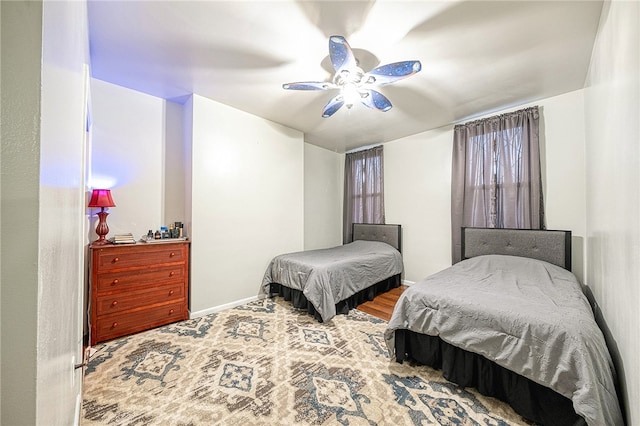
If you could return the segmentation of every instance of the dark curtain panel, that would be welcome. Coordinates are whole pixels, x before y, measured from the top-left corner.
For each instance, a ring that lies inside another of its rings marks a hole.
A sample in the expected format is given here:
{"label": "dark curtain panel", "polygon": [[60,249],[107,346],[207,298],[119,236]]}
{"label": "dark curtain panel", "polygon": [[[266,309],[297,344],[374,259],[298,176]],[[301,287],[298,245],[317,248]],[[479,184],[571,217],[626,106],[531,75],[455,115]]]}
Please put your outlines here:
{"label": "dark curtain panel", "polygon": [[454,264],[461,260],[461,226],[500,228],[544,229],[543,197],[542,190],[539,147],[539,112],[537,106],[510,113],[454,126],[452,177],[452,258]]}
{"label": "dark curtain panel", "polygon": [[378,146],[370,149],[346,154],[345,159],[345,177],[343,216],[343,244],[349,243],[353,240],[352,229],[352,223],[370,223],[385,224],[384,214],[383,159],[383,146]]}

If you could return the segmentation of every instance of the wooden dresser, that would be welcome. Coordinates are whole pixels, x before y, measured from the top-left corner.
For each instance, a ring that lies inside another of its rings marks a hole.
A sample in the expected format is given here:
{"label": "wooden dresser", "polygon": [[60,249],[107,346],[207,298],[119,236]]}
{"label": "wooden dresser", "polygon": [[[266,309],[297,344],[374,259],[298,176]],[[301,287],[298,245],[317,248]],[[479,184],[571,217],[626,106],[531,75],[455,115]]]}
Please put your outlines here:
{"label": "wooden dresser", "polygon": [[112,245],[90,246],[90,313],[91,345],[107,340],[156,327],[188,318],[188,294],[189,242],[185,241],[155,243],[140,243],[128,245]]}

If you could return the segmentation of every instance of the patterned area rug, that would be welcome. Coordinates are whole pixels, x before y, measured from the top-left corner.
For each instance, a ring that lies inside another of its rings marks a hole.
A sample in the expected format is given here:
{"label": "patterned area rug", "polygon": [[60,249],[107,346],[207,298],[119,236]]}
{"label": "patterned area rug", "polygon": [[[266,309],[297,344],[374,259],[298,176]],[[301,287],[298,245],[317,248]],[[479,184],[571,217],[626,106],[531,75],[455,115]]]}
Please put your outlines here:
{"label": "patterned area rug", "polygon": [[170,325],[98,345],[85,372],[82,419],[83,425],[405,425],[445,424],[450,425],[527,425],[508,405],[445,381],[439,372],[427,367],[391,362],[383,338],[386,322],[356,310],[347,315],[339,315],[327,323],[318,323],[307,313],[294,310],[289,302],[278,298],[255,302],[223,312]]}

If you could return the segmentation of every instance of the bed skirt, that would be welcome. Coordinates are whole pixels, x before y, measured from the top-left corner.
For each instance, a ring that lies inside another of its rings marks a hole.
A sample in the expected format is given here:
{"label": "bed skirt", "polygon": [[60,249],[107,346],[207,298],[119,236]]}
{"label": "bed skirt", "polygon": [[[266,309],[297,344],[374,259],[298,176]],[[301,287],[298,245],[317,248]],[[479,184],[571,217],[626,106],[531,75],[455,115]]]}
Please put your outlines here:
{"label": "bed skirt", "polygon": [[[360,291],[348,298],[337,303],[336,306],[336,314],[346,314],[357,306],[367,301],[371,301],[375,296],[379,294],[400,286],[401,280],[401,275],[397,274]],[[269,297],[278,296],[282,297],[287,301],[291,301],[295,308],[304,310],[313,315],[316,320],[323,322],[322,318],[315,308],[306,298],[301,290],[292,289],[277,283],[271,283],[269,290]]]}
{"label": "bed skirt", "polygon": [[529,420],[542,425],[586,425],[584,419],[575,413],[571,400],[546,387],[517,374],[477,354],[456,347],[443,341],[438,337],[416,333],[409,330],[401,329],[395,331],[395,341],[396,361],[401,363],[405,360],[442,370],[444,378],[465,387],[475,387],[481,394],[499,399],[510,404],[517,413]]}

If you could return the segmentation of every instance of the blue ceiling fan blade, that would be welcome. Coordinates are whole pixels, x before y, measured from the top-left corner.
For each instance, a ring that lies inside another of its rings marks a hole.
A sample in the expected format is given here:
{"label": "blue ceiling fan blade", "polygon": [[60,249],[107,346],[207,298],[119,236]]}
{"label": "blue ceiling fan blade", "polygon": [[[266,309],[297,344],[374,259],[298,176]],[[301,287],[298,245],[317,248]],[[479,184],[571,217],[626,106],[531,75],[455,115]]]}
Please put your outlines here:
{"label": "blue ceiling fan blade", "polygon": [[329,82],[296,82],[294,83],[287,83],[282,85],[283,89],[292,90],[325,90],[337,88],[336,84]]}
{"label": "blue ceiling fan blade", "polygon": [[383,65],[376,68],[365,74],[363,80],[365,85],[386,85],[405,78],[415,74],[421,70],[421,65],[420,61],[404,61]]}
{"label": "blue ceiling fan blade", "polygon": [[349,44],[344,37],[335,35],[330,37],[329,42],[329,51],[332,64],[336,72],[338,72],[343,69],[353,69],[357,67],[357,62]]}
{"label": "blue ceiling fan blade", "polygon": [[322,115],[323,118],[327,118],[331,116],[341,108],[344,104],[344,97],[341,93],[330,100],[325,106]]}
{"label": "blue ceiling fan blade", "polygon": [[370,89],[360,90],[360,99],[362,104],[370,108],[385,112],[391,109],[392,105],[390,101],[385,96],[378,92],[374,90]]}

